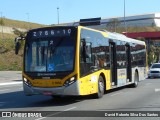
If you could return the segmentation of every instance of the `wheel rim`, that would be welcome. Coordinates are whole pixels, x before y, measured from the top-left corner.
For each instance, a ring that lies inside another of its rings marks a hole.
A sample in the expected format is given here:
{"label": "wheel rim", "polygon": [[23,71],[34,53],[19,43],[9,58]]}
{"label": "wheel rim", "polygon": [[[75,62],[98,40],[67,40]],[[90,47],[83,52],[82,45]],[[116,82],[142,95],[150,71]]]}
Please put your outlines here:
{"label": "wheel rim", "polygon": [[104,91],[104,84],[102,80],[100,80],[99,83],[99,89],[100,93],[103,93]]}
{"label": "wheel rim", "polygon": [[135,79],[135,84],[138,85],[138,81],[136,80]]}
{"label": "wheel rim", "polygon": [[135,77],[135,84],[138,85],[138,74],[136,72]]}

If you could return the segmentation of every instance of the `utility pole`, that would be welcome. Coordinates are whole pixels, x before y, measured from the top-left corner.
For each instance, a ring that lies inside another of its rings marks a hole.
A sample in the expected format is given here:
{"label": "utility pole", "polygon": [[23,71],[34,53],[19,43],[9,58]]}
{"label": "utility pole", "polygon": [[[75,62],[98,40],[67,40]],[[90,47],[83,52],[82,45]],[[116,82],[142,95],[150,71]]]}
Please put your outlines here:
{"label": "utility pole", "polygon": [[4,23],[3,18],[3,13],[1,11],[1,29],[2,39],[2,41],[4,37],[3,36],[3,23],[4,25],[3,21]]}
{"label": "utility pole", "polygon": [[125,4],[125,0],[124,1],[124,28],[127,35],[126,21],[126,17],[125,13],[126,15],[125,11],[126,7],[125,9],[126,4],[125,6],[126,2]]}
{"label": "utility pole", "polygon": [[59,23],[59,7],[57,7],[57,15],[58,25]]}

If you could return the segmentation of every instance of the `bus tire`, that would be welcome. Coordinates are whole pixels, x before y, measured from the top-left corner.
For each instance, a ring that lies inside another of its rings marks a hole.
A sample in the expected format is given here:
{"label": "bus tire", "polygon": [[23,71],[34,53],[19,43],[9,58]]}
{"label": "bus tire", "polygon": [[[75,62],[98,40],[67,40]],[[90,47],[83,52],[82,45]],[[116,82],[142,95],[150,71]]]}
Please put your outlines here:
{"label": "bus tire", "polygon": [[104,86],[105,88],[104,84],[104,80],[102,76],[99,76],[98,83],[98,92],[96,94],[96,98],[102,98],[104,94]]}
{"label": "bus tire", "polygon": [[139,76],[137,71],[135,71],[134,80],[134,84],[133,82],[132,87],[136,88],[138,85],[139,80]]}
{"label": "bus tire", "polygon": [[60,95],[52,95],[51,97],[54,99],[61,99],[63,97]]}

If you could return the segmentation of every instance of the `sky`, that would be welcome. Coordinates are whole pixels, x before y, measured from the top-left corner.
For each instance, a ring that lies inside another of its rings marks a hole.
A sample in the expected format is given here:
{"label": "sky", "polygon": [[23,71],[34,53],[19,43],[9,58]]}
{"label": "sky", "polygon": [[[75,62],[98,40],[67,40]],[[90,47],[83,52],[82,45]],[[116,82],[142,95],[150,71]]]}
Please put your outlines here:
{"label": "sky", "polygon": [[57,24],[58,22],[58,12],[59,14],[59,23],[66,23],[70,22],[79,21],[80,19],[93,18],[99,17],[104,18],[120,17],[124,16],[124,1],[125,1],[125,15],[132,15],[150,13],[155,13],[159,12],[160,14],[160,0],[5,0],[0,0],[0,15],[1,15],[6,18],[17,20],[24,21],[48,25],[53,24]]}

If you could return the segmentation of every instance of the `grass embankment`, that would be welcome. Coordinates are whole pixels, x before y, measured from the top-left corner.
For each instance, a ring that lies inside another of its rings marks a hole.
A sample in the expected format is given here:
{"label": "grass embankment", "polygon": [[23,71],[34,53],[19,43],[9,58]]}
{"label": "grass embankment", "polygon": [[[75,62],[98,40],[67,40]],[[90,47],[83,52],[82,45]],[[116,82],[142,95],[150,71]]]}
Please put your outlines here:
{"label": "grass embankment", "polygon": [[15,53],[14,49],[15,51],[14,47],[15,49],[14,39],[12,40],[13,39],[9,39],[7,40],[0,40],[0,69],[1,71],[4,70],[2,71],[6,70],[4,71],[9,70],[21,70],[22,68],[22,50],[21,50],[19,55],[15,55]]}
{"label": "grass embankment", "polygon": [[[18,71],[16,70],[22,70],[23,54],[23,48],[20,50],[18,55],[15,55],[15,45],[14,41],[15,37],[17,37],[16,35],[12,34],[0,33],[0,71],[14,70]],[[5,18],[3,18],[3,26],[6,26],[14,28],[31,29],[43,27],[48,26],[46,25],[45,25],[27,22],[14,20],[9,19]]]}
{"label": "grass embankment", "polygon": [[45,25],[34,23],[28,22],[30,23],[23,21],[12,20],[10,19],[5,18],[3,19],[4,25],[5,26],[16,28],[20,28],[29,29],[38,28],[46,26],[47,25]]}

